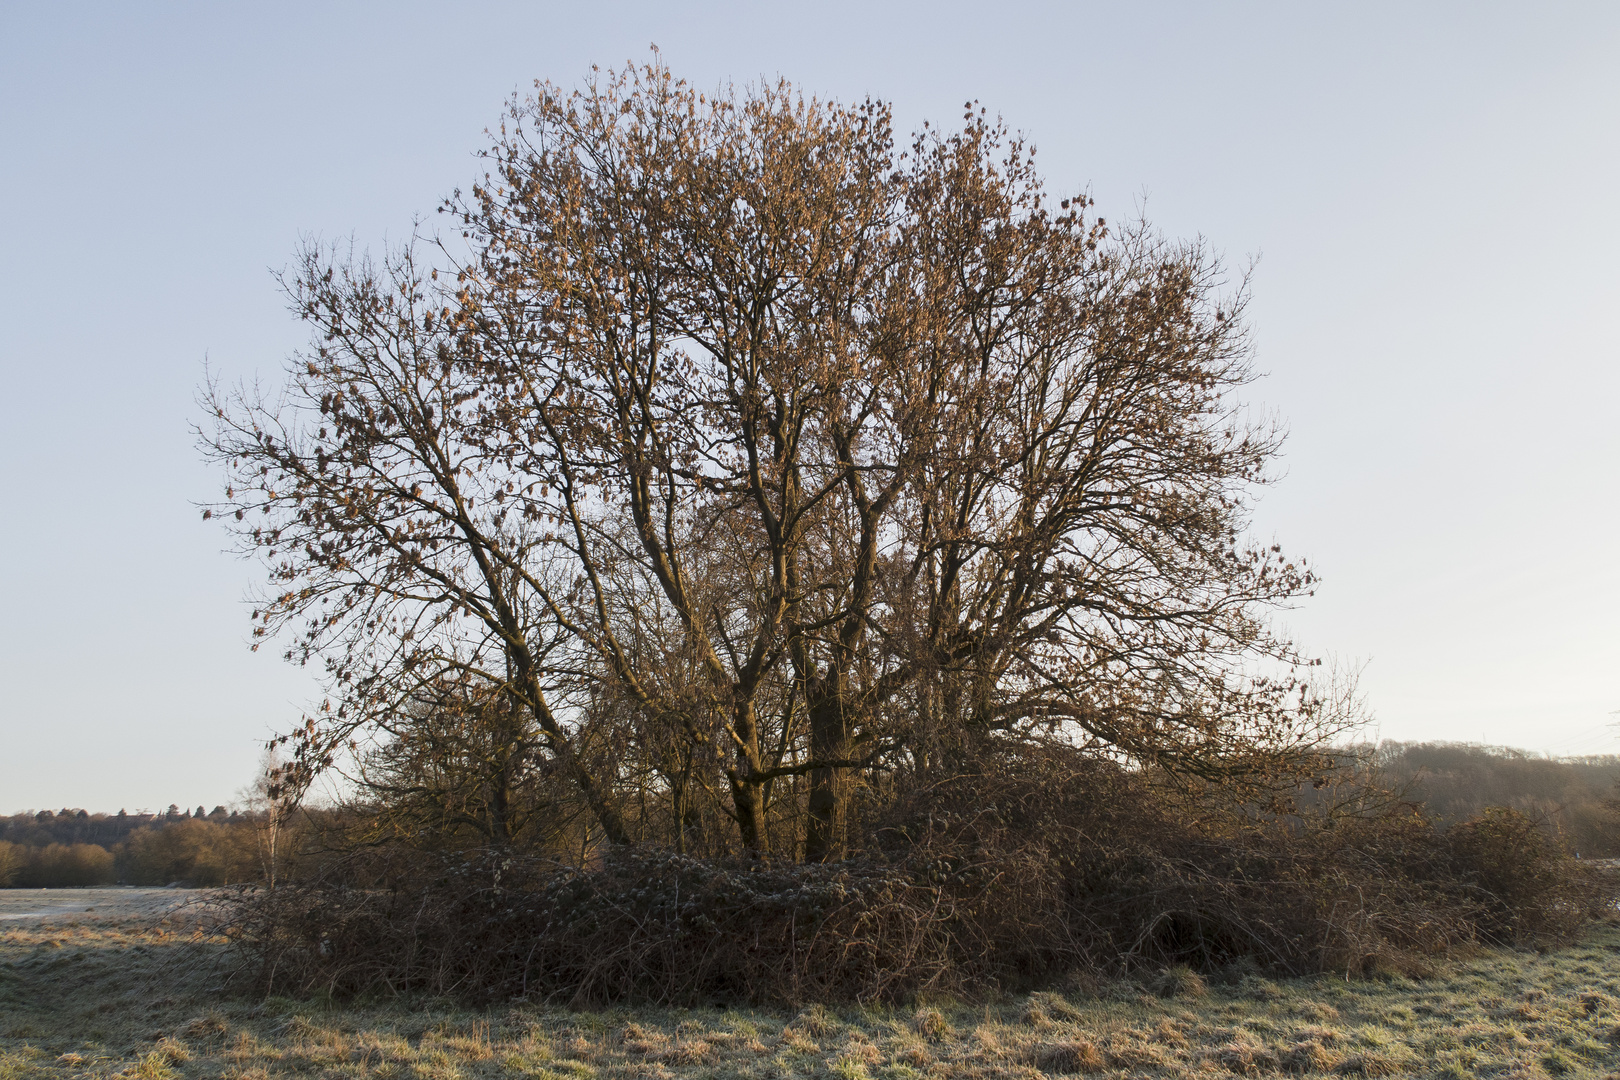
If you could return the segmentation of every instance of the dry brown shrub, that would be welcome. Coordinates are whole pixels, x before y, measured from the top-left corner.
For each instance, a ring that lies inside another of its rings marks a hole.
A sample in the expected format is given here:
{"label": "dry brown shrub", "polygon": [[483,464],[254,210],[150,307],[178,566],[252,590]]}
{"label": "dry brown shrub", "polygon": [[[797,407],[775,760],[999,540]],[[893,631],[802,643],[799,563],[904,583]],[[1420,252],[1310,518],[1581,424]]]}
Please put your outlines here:
{"label": "dry brown shrub", "polygon": [[[1564,940],[1615,896],[1617,885],[1567,857],[1525,821],[1502,815],[1444,833],[1411,806],[1366,791],[1331,807],[1280,815],[1259,814],[1238,788],[1165,786],[1150,773],[1130,772],[1053,748],[1025,749],[1015,761],[986,761],[981,770],[920,789],[895,802],[876,834],[887,850],[954,882],[958,867],[997,868],[1021,886],[1003,899],[983,937],[1017,949],[1034,982],[1054,968],[1091,969],[1150,964],[1211,972],[1242,962],[1284,973],[1398,967],[1403,974],[1425,975],[1430,957],[1478,940]],[[1532,871],[1511,882],[1512,866],[1482,862],[1476,835],[1503,838]],[[1492,913],[1498,892],[1522,912],[1511,925]],[[1040,927],[1062,928],[1062,941],[1041,937]]]}
{"label": "dry brown shrub", "polygon": [[[1569,936],[1615,897],[1617,882],[1565,856],[1525,819],[1502,813],[1442,832],[1410,807],[1386,804],[1336,815],[1267,816],[1213,789],[1179,793],[1144,775],[1048,748],[986,763],[979,772],[906,789],[865,826],[872,839],[863,854],[840,863],[805,865],[716,861],[646,850],[615,853],[599,866],[581,869],[507,852],[472,856],[372,853],[368,871],[238,893],[233,932],[255,962],[254,982],[261,991],[332,993],[427,991],[478,1001],[536,998],[588,1003],[643,1001],[673,1004],[907,999],[920,994],[1027,990],[1068,981],[1105,987],[1102,975],[1163,969],[1149,984],[1159,994],[1196,996],[1207,972],[1239,973],[1238,992],[1267,999],[1282,992],[1258,973],[1427,974],[1436,955],[1481,941],[1551,942]],[[813,1038],[837,1023],[804,1015],[794,1024]],[[1031,1002],[1032,1022],[1055,1015],[1045,999]]]}
{"label": "dry brown shrub", "polygon": [[[487,864],[448,862],[417,888],[384,891],[319,882],[239,893],[235,931],[257,960],[263,989],[299,993],[319,988],[335,994],[415,989],[478,1000],[543,997],[582,1002],[632,999],[683,1004],[719,1000],[782,1001],[893,999],[923,990],[997,982],[1001,967],[1018,960],[964,934],[977,927],[962,909],[983,900],[969,887],[955,894],[900,867],[875,862],[809,867],[714,863],[671,854],[634,852],[589,871],[503,857],[499,886]],[[814,1035],[831,1020],[800,1020],[799,1026]]]}
{"label": "dry brown shrub", "polygon": [[1597,899],[1607,899],[1602,873],[1568,857],[1551,833],[1522,813],[1507,807],[1490,807],[1476,817],[1449,829],[1444,836],[1458,877],[1477,904],[1474,920],[1480,937],[1497,945],[1569,940],[1593,918]]}

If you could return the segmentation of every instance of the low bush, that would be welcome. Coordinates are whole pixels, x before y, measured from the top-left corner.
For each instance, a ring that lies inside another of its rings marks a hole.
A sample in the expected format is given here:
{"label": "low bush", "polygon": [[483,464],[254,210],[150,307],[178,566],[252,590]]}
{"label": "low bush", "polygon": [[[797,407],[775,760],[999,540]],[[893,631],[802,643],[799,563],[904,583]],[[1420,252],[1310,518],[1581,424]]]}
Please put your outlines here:
{"label": "low bush", "polygon": [[1537,944],[1567,937],[1614,901],[1616,882],[1570,857],[1523,815],[1498,810],[1443,832],[1410,805],[1364,800],[1353,810],[1264,814],[1220,788],[1172,791],[1143,774],[1060,755],[1025,757],[1013,768],[989,768],[896,798],[859,857],[828,865],[741,863],[630,849],[585,870],[508,853],[392,855],[389,888],[366,888],[337,876],[236,894],[233,929],[264,992],[350,994],[422,991],[480,1001],[525,997],[588,1003],[631,1001],[684,1004],[726,1001],[894,1000],[926,993],[1029,989],[1084,971],[1120,974],[1173,971],[1190,988],[1199,972],[1422,971],[1426,958],[1472,942]]}
{"label": "low bush", "polygon": [[1447,830],[1446,841],[1459,882],[1475,901],[1475,922],[1481,937],[1495,943],[1569,939],[1591,917],[1596,901],[1609,899],[1603,891],[1592,887],[1593,876],[1568,856],[1549,832],[1518,810],[1490,806],[1475,817]]}

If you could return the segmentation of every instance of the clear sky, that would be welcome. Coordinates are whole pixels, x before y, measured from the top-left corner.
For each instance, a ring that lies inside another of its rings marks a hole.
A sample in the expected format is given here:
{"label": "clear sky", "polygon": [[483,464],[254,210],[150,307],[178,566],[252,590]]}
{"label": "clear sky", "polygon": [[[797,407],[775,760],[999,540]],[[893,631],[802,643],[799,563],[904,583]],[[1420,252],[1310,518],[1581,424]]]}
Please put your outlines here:
{"label": "clear sky", "polygon": [[701,86],[783,76],[822,96],[888,98],[903,132],[927,118],[952,124],[975,98],[1034,139],[1053,189],[1091,189],[1105,217],[1145,214],[1171,236],[1204,235],[1237,266],[1258,255],[1251,316],[1262,380],[1250,397],[1290,422],[1285,479],[1264,496],[1256,524],[1322,569],[1320,595],[1284,620],[1309,649],[1366,665],[1362,683],[1382,738],[1487,741],[1564,754],[1620,751],[1620,439],[1620,4],[881,3],[311,4],[8,3],[0,7],[0,377],[0,811],[63,805],[107,809],[226,803],[251,777],[260,740],[295,721],[319,688],[270,649],[249,653],[243,596],[256,570],[221,553],[226,537],[191,505],[217,489],[188,432],[205,361],[225,377],[278,381],[281,359],[304,339],[271,281],[303,236],[396,242],[477,169],[473,157],[509,95],[541,77],[569,87],[590,68],[644,60],[653,41],[676,72]]}

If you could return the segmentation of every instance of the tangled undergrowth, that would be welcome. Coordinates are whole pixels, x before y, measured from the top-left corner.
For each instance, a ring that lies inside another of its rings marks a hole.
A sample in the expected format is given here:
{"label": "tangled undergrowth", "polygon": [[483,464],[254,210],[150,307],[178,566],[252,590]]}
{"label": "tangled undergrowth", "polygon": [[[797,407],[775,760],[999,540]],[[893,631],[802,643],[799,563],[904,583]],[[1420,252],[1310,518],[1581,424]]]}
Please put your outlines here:
{"label": "tangled undergrowth", "polygon": [[585,1006],[627,1001],[682,1006],[717,1003],[896,1002],[932,993],[979,996],[1159,970],[1364,974],[1387,970],[1419,975],[1459,947],[1565,943],[1615,901],[1616,880],[1571,858],[1528,818],[1502,809],[1442,832],[1410,806],[1390,802],[1265,815],[1200,794],[1173,798],[1136,775],[1106,766],[1048,762],[1044,770],[1022,768],[960,779],[900,799],[874,828],[864,854],[836,864],[800,865],[710,860],[631,848],[584,869],[487,850],[475,856],[414,853],[389,867],[394,879],[356,882],[357,873],[237,894],[231,931],[250,960],[242,975],[258,993],[354,995],[429,992],[481,1003],[525,998]]}
{"label": "tangled undergrowth", "polygon": [[177,1080],[200,1077],[254,1080],[320,1075],[340,1080],[714,1080],[1040,1080],[1044,1076],[1150,1077],[1247,1076],[1601,1077],[1620,1069],[1620,928],[1598,924],[1576,945],[1544,952],[1496,947],[1440,962],[1421,980],[1392,972],[1346,980],[1341,974],[1275,978],[1234,969],[1207,980],[1186,969],[1143,970],[1137,978],[1105,979],[1032,994],[996,995],[974,1002],[946,996],[898,1006],[810,1006],[798,1009],[627,1007],[582,1011],[527,1001],[477,1009],[428,994],[342,1005],[321,994],[306,999],[220,997],[214,977],[225,945],[176,920],[111,924],[79,916],[45,924],[0,923],[0,1077]]}

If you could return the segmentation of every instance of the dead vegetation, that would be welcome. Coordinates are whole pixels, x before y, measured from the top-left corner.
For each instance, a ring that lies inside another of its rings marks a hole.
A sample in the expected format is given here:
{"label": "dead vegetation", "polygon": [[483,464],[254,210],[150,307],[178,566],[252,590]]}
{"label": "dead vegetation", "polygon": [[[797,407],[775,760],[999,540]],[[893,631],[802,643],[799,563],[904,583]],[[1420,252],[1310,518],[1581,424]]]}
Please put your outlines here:
{"label": "dead vegetation", "polygon": [[80,1077],[170,1080],[198,1077],[262,1080],[284,1076],[569,1080],[681,1080],[718,1077],[847,1080],[1035,1080],[1039,1076],[1394,1076],[1475,1077],[1604,1076],[1620,1067],[1620,931],[1600,923],[1577,945],[1555,950],[1487,949],[1437,964],[1421,979],[1390,973],[1347,979],[1342,974],[1270,979],[1239,968],[1209,980],[1202,994],[1185,991],[1175,973],[1150,972],[1047,992],[968,1001],[947,996],[917,1004],[792,1009],[625,1007],[580,1011],[524,1001],[473,1009],[427,995],[338,1007],[327,997],[250,999],[217,993],[223,944],[183,912],[153,921],[90,912],[25,925],[10,921],[0,933],[0,1078]]}
{"label": "dead vegetation", "polygon": [[1342,976],[1427,973],[1450,952],[1486,944],[1545,946],[1568,941],[1615,900],[1616,881],[1563,852],[1547,832],[1514,811],[1496,810],[1442,832],[1412,807],[1393,802],[1264,815],[1223,787],[1178,794],[1140,774],[1068,755],[1024,755],[894,800],[859,857],[827,865],[710,859],[632,848],[582,869],[509,851],[429,854],[369,848],[322,879],[236,894],[229,929],[244,951],[242,977],[259,992],[337,997],[433,992],[477,1004],[521,998],[571,1005],[897,1002],[940,993],[972,998],[1130,976],[1166,1000],[1196,1000],[1214,979],[1334,972]]}

